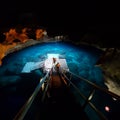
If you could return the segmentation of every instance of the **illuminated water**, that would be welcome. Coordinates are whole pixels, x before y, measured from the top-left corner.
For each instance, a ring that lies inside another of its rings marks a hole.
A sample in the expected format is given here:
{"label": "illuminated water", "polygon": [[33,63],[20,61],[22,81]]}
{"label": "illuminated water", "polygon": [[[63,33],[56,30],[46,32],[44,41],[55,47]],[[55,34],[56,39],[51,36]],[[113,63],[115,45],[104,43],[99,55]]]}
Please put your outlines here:
{"label": "illuminated water", "polygon": [[[22,68],[23,68],[27,61],[28,62],[33,62],[42,61],[46,59],[48,53],[60,54],[60,58],[65,58],[67,62],[69,69],[74,73],[88,79],[89,80],[101,86],[105,87],[104,83],[103,78],[102,72],[100,68],[95,66],[96,63],[100,56],[102,52],[99,50],[94,48],[82,46],[77,47],[77,46],[71,44],[59,42],[60,43],[43,43],[38,45],[32,46],[17,52],[11,54],[7,56],[3,59],[3,64],[0,68],[0,107],[0,118],[5,119],[11,120],[15,115],[23,104],[31,94],[39,81],[40,77],[44,76],[43,75],[40,69],[36,70],[35,70],[30,73],[25,74],[21,73]],[[82,85],[78,83],[77,83],[79,87],[87,93],[87,86],[85,86],[84,82]]]}

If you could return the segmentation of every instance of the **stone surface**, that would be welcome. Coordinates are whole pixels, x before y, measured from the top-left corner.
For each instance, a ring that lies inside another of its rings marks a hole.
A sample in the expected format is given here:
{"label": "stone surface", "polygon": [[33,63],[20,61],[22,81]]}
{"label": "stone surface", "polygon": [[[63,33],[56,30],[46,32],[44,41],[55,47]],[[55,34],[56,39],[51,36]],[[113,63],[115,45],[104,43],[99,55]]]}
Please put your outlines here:
{"label": "stone surface", "polygon": [[119,95],[120,97],[120,50],[117,50],[116,54],[114,55],[113,55],[109,53],[109,56],[106,56],[106,58],[104,62],[101,63],[103,64],[100,64],[101,69],[102,68],[105,80],[105,84],[106,84],[109,90]]}

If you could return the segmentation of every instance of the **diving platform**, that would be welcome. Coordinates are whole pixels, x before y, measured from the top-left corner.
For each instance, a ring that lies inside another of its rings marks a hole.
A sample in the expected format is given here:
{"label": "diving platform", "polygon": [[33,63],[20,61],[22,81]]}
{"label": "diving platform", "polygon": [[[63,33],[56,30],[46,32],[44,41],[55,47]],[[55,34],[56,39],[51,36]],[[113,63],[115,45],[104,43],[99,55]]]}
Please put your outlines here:
{"label": "diving platform", "polygon": [[69,70],[66,59],[61,59],[59,58],[59,54],[47,54],[47,59],[43,60],[45,61],[37,62],[27,62],[23,68],[21,72],[22,73],[29,73],[33,70],[37,69],[42,68],[44,72],[46,72],[50,70],[53,66],[53,58],[55,58],[57,63],[58,63],[60,64],[60,68],[63,69],[67,70],[65,71],[69,71]]}
{"label": "diving platform", "polygon": [[[44,71],[47,71],[51,69],[53,65],[53,59],[51,58],[47,59],[46,59],[44,63],[44,69],[43,67]],[[68,65],[67,64],[66,59],[56,59],[57,63],[61,64],[60,65],[61,69],[66,69],[64,70],[69,71]]]}
{"label": "diving platform", "polygon": [[29,73],[33,70],[38,69],[44,66],[42,65],[44,64],[43,61],[41,62],[27,62],[23,68],[21,72],[22,73]]}

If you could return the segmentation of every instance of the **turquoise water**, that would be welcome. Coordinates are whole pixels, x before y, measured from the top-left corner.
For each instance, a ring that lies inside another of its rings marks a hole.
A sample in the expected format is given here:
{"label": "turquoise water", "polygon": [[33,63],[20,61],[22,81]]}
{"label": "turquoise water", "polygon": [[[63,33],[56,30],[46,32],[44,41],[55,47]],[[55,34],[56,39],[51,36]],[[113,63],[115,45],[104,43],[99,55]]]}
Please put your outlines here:
{"label": "turquoise water", "polygon": [[[99,50],[91,47],[83,46],[83,45],[78,47],[69,43],[57,42],[53,43],[43,43],[29,47],[11,54],[10,54],[3,59],[3,63],[1,67],[0,68],[0,99],[1,97],[0,104],[1,108],[0,109],[1,113],[0,114],[0,118],[7,119],[9,118],[9,120],[13,118],[25,101],[26,101],[33,91],[39,80],[43,75],[40,69],[35,70],[30,73],[21,73],[22,70],[24,66],[27,62],[37,62],[45,60],[47,58],[47,54],[60,54],[60,58],[62,58],[66,59],[70,71],[76,74],[88,79],[88,80],[93,82],[101,86],[105,87],[102,72],[100,68],[95,66],[96,63],[102,53],[103,52]],[[85,84],[80,85],[77,82],[78,86],[78,87],[82,87],[83,90],[87,90],[87,87],[85,87]],[[8,114],[7,116],[5,115]]]}
{"label": "turquoise water", "polygon": [[101,53],[102,52],[96,49],[92,49],[91,47],[91,50],[84,46],[79,47],[79,48],[75,46],[70,44],[60,43],[54,43],[44,44],[43,42],[43,44],[32,46],[20,51],[7,56],[3,61],[3,64],[1,68],[0,66],[0,75],[4,75],[5,71],[6,70],[7,70],[16,74],[19,74],[21,71],[26,62],[33,62],[42,61],[46,59],[47,58],[47,54],[50,53],[60,54],[60,58],[65,58],[67,61],[68,66],[70,70],[70,71],[74,72],[75,71],[77,75],[80,75],[91,80],[91,82],[94,78],[96,82],[100,82],[102,78],[102,76],[100,68],[94,66],[100,56]]}
{"label": "turquoise water", "polygon": [[[65,58],[67,62],[69,69],[74,73],[88,79],[93,82],[100,84],[104,83],[103,82],[102,79],[103,81],[101,70],[99,67],[95,67],[95,65],[100,56],[101,53],[102,52],[96,49],[90,48],[84,47],[86,46],[77,47],[71,44],[68,44],[60,42],[58,43],[51,43],[47,44],[43,43],[39,45],[32,46],[18,52],[13,53],[4,58],[3,63],[3,64],[0,68],[0,76],[3,77],[17,76],[15,80],[9,80],[10,83],[13,82],[17,82],[17,81],[19,78],[19,74],[20,74],[22,69],[27,62],[36,62],[45,60],[47,58],[47,54],[53,53],[58,54],[60,54],[60,58]],[[5,83],[5,80],[0,80],[0,85],[4,86],[9,83]],[[8,80],[6,81],[8,82]],[[8,75],[9,74],[11,75]]]}

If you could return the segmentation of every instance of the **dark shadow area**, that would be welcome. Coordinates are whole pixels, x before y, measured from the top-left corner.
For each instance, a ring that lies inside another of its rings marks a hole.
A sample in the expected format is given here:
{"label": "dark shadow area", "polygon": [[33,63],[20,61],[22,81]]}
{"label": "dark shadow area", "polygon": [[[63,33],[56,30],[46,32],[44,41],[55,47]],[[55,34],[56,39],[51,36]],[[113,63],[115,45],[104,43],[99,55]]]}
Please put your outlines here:
{"label": "dark shadow area", "polygon": [[30,109],[27,114],[25,118],[23,119],[26,120],[41,120],[39,119],[44,120],[50,119],[57,120],[55,119],[59,120],[64,119],[62,120],[69,119],[76,119],[85,120],[89,120],[87,116],[80,105],[81,104],[76,103],[75,100],[74,96],[73,95],[69,90],[70,89],[64,89],[64,93],[62,89],[62,91],[61,95],[60,92],[58,93],[56,97],[55,96],[53,97],[48,98],[46,102],[41,102],[41,93],[38,94]]}
{"label": "dark shadow area", "polygon": [[[3,87],[0,87],[0,98],[1,96],[0,103],[0,118],[6,120],[13,120],[13,119],[22,106],[23,106],[28,99],[30,97],[38,83],[39,83],[40,75],[36,74],[35,70],[34,72],[33,70],[32,73],[24,74],[19,74],[19,79],[15,79],[17,80],[13,83],[11,83]],[[8,71],[9,72],[5,71],[8,72],[4,74],[6,74],[10,76],[11,76],[11,81],[13,77],[14,79],[14,77],[13,73]]]}

